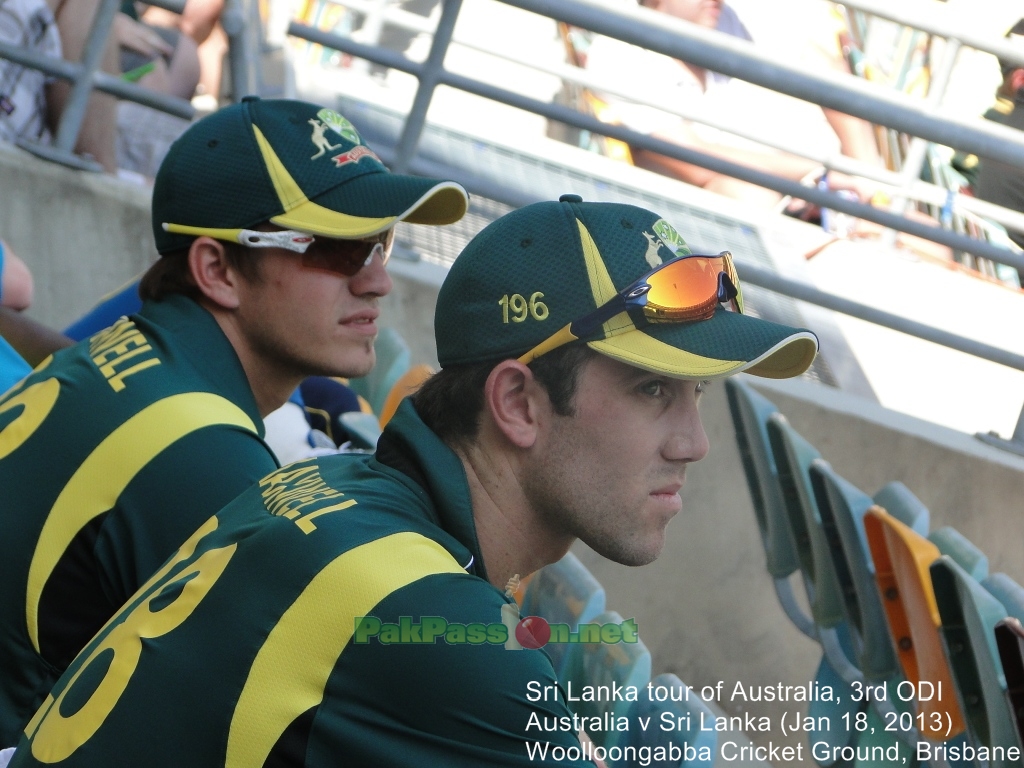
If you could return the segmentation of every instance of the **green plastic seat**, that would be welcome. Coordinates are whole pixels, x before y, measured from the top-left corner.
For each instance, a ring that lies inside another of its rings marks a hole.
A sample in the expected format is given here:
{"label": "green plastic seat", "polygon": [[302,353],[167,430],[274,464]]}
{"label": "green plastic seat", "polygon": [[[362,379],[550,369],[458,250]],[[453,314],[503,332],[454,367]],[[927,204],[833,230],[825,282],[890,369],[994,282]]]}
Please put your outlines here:
{"label": "green plastic seat", "polygon": [[855,660],[866,682],[873,683],[887,681],[897,673],[898,666],[875,583],[874,570],[863,524],[863,517],[875,503],[872,498],[838,475],[826,461],[819,459],[812,462],[809,475],[839,584],[844,616],[859,638]]}
{"label": "green plastic seat", "polygon": [[767,569],[772,576],[778,578],[787,577],[800,567],[778,482],[778,474],[768,437],[766,424],[769,416],[778,412],[776,406],[740,380],[732,377],[725,382],[727,395],[739,449],[767,561]]}
{"label": "green plastic seat", "polygon": [[809,470],[813,461],[820,458],[818,451],[793,429],[781,413],[769,415],[766,426],[769,440],[778,471],[779,483],[795,543],[801,571],[807,585],[812,617],[818,628],[834,628],[844,619],[842,601],[831,553],[827,544],[820,514],[810,482]]}
{"label": "green plastic seat", "polygon": [[399,379],[409,370],[411,361],[411,352],[399,333],[392,328],[382,328],[374,344],[376,359],[374,367],[366,376],[350,379],[349,386],[359,395],[366,399],[377,416],[381,414],[388,395]]}
{"label": "green plastic seat", "polygon": [[729,378],[725,383],[728,400],[738,446],[766,559],[766,565],[781,606],[792,623],[804,634],[813,639],[818,639],[813,619],[808,616],[795,597],[790,577],[801,569],[793,531],[783,499],[776,465],[767,431],[767,420],[779,411],[775,405],[737,378]]}
{"label": "green plastic seat", "polygon": [[[941,621],[940,632],[952,672],[960,705],[966,720],[968,739],[975,746],[1001,747],[1008,749],[1017,745],[1016,726],[1006,698],[1006,682],[995,639],[994,626],[1008,615],[1003,605],[949,556],[944,554],[929,567]],[[1019,765],[1019,760],[1007,761],[997,757],[989,761],[989,768],[1002,768],[1008,764]]]}
{"label": "green plastic seat", "polygon": [[339,420],[349,437],[353,447],[369,450],[374,449],[382,431],[377,417],[372,414],[355,411],[340,413]]}
{"label": "green plastic seat", "polygon": [[[572,686],[572,696],[579,696],[585,685],[611,687],[616,684],[627,690],[632,686],[639,692],[646,687],[651,675],[651,656],[645,645],[639,640],[635,643],[569,643],[565,664],[565,683]],[[615,700],[611,697],[594,697],[602,700],[567,702],[571,710],[582,717],[595,717],[604,718],[606,713],[615,718],[628,717],[632,702]],[[611,730],[588,733],[595,744],[608,748],[619,745],[629,738],[629,732]],[[621,624],[624,618],[615,611],[607,611],[593,618],[591,623],[602,624]]]}
{"label": "green plastic seat", "polygon": [[[606,596],[604,588],[573,553],[569,552],[560,560],[539,570],[530,580],[525,592],[520,610],[522,617],[538,616],[550,623],[568,624],[571,631],[575,631],[579,623],[589,623],[606,610]],[[568,646],[564,644],[552,644],[545,647],[557,675],[562,679]]]}

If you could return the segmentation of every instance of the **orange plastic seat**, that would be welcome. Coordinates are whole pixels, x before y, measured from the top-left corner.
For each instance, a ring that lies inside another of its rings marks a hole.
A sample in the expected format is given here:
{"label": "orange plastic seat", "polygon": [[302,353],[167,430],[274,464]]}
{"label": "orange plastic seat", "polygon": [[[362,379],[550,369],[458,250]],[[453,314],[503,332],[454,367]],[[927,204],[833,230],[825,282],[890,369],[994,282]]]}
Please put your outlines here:
{"label": "orange plastic seat", "polygon": [[941,554],[938,546],[914,531],[879,507],[872,507],[866,514],[864,520],[866,535],[874,564],[876,580],[901,667],[907,680],[917,686],[923,681],[941,686],[942,696],[918,701],[918,712],[923,714],[926,726],[933,721],[933,713],[940,715],[944,728],[941,733],[923,730],[921,735],[942,742],[965,731],[963,714],[957,701],[950,667],[943,650],[939,632],[940,618],[929,568]]}
{"label": "orange plastic seat", "polygon": [[394,414],[402,400],[416,391],[434,372],[432,368],[424,364],[419,364],[412,367],[399,377],[385,397],[379,416],[380,427],[383,429]]}

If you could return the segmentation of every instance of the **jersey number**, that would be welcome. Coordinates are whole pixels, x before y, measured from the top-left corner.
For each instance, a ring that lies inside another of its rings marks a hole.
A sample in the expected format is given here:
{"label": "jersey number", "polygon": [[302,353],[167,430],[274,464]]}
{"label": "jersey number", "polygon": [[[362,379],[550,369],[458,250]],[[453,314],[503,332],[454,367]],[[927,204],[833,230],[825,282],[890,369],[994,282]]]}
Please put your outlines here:
{"label": "jersey number", "polygon": [[210,518],[182,547],[176,554],[140,591],[142,598],[111,620],[79,658],[77,669],[54,699],[51,693],[26,729],[26,733],[32,740],[32,755],[41,762],[54,763],[65,759],[91,738],[102,725],[126,690],[139,663],[143,648],[143,640],[161,637],[181,625],[195,610],[223,573],[238,544],[208,550],[180,570],[176,568],[192,556],[199,541],[217,527],[217,518]]}

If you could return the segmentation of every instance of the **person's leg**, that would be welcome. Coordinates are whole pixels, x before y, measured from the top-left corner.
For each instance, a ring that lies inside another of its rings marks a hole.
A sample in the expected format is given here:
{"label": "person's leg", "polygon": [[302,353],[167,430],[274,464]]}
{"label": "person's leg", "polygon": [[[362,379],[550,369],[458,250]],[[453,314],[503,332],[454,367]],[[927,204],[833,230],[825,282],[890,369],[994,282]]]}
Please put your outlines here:
{"label": "person's leg", "polygon": [[[209,94],[216,98],[219,94],[223,60],[227,50],[227,38],[218,20],[223,9],[223,0],[188,0],[183,13],[179,16],[168,11],[153,7],[148,8],[142,17],[143,21],[154,26],[177,28],[194,41],[198,47],[199,76],[198,89],[202,94]],[[172,80],[175,66],[172,59]]]}
{"label": "person's leg", "polygon": [[200,60],[198,54],[197,45],[193,39],[186,35],[180,35],[168,69],[168,93],[186,99],[191,99],[195,93],[201,74]]}
{"label": "person's leg", "polygon": [[[91,155],[108,173],[116,173],[115,133],[117,101],[115,97],[94,90],[91,94],[75,147],[75,152]],[[61,39],[64,58],[69,61],[77,62],[81,60],[95,14],[100,0],[47,0],[56,19]],[[47,100],[51,123],[55,131],[71,93],[71,84],[67,81],[59,80],[47,87]],[[116,75],[120,74],[117,44],[109,38],[101,62],[101,70]]]}
{"label": "person's leg", "polygon": [[198,51],[200,66],[199,92],[211,96],[215,99],[219,99],[224,61],[228,48],[228,37],[218,22],[203,43],[199,45]]}

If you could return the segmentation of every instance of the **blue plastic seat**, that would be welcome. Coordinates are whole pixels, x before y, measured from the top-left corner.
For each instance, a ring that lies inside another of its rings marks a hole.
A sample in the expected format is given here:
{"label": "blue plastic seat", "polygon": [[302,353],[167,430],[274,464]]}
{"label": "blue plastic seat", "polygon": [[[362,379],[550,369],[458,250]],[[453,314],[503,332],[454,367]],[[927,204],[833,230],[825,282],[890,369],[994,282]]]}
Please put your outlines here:
{"label": "blue plastic seat", "polygon": [[[547,566],[534,574],[530,580],[525,592],[520,610],[522,617],[539,616],[551,624],[568,624],[571,631],[576,631],[578,623],[589,623],[605,610],[606,604],[605,589],[573,553],[569,552],[559,561]],[[544,648],[551,659],[556,674],[562,679],[568,646],[563,644],[551,644]]]}
{"label": "blue plastic seat", "polygon": [[[997,623],[1007,616],[1006,609],[996,598],[947,555],[943,555],[929,567],[941,620],[940,633],[956,686],[956,692],[966,721],[969,741],[976,746],[1001,747],[1007,749],[1017,746],[1016,726],[1006,698],[1006,682],[996,643],[994,630]],[[1019,760],[1007,761],[997,757],[989,761],[990,768],[1002,768],[1009,763],[1020,764]]]}
{"label": "blue plastic seat", "polygon": [[[566,654],[564,679],[569,696],[579,697],[585,686],[603,686],[610,690],[616,684],[624,689],[635,688],[638,693],[647,686],[651,675],[651,654],[640,640],[634,643],[621,642],[613,643],[570,643]],[[633,702],[598,696],[600,700],[588,701],[568,701],[569,708],[582,717],[604,718],[606,713],[614,718],[627,717]],[[619,745],[629,738],[629,731],[608,730],[588,732],[595,744],[606,747]],[[599,624],[621,624],[624,618],[615,611],[606,611],[586,623]]]}
{"label": "blue plastic seat", "polygon": [[[610,763],[610,768],[637,768],[655,766],[665,768],[710,768],[714,765],[718,752],[717,732],[709,728],[716,715],[695,691],[690,691],[675,674],[666,673],[658,676],[651,681],[654,690],[663,689],[668,695],[663,702],[649,696],[649,689],[645,687],[629,712],[629,737],[620,742],[620,746],[633,746],[638,748],[636,759],[632,758]],[[657,747],[669,751],[669,745],[674,745],[682,755],[682,761],[645,761],[639,748],[648,747],[653,755]],[[674,729],[666,730],[661,727],[670,723],[676,725]],[[702,723],[709,729],[701,730]],[[646,720],[646,728],[641,724]]]}

